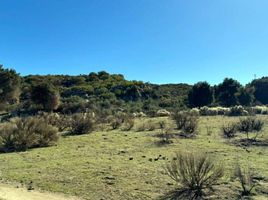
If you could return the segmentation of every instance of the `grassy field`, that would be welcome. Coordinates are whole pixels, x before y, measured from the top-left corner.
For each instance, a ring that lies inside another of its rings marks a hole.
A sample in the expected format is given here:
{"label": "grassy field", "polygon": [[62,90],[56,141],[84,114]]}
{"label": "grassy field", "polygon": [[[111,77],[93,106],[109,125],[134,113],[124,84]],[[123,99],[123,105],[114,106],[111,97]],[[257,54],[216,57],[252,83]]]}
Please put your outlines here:
{"label": "grassy field", "polygon": [[[42,190],[54,192],[59,192],[77,196],[83,199],[99,200],[104,199],[156,199],[176,187],[175,183],[166,175],[164,167],[173,157],[176,151],[204,151],[213,155],[225,168],[225,177],[216,188],[214,199],[238,199],[239,189],[239,184],[230,178],[233,173],[234,166],[237,161],[245,166],[249,165],[254,168],[261,180],[261,185],[256,188],[256,194],[252,199],[268,199],[268,185],[265,184],[268,179],[268,149],[265,141],[268,139],[268,117],[264,116],[258,116],[265,121],[265,128],[263,132],[262,142],[247,148],[236,144],[232,141],[222,138],[220,128],[223,123],[238,120],[238,118],[215,116],[211,117],[201,117],[199,123],[199,135],[194,139],[185,139],[177,137],[173,138],[173,143],[168,145],[158,145],[159,138],[156,137],[160,130],[140,132],[132,131],[125,132],[120,130],[96,132],[87,135],[62,137],[58,145],[54,147],[34,149],[27,152],[2,154],[0,156],[0,170],[3,181],[8,181],[16,183],[23,183],[27,188],[31,181],[33,186]],[[168,118],[156,118],[152,119],[155,123],[160,120],[165,120],[172,123]],[[148,119],[139,119],[136,123],[137,126],[142,123],[147,123]]]}

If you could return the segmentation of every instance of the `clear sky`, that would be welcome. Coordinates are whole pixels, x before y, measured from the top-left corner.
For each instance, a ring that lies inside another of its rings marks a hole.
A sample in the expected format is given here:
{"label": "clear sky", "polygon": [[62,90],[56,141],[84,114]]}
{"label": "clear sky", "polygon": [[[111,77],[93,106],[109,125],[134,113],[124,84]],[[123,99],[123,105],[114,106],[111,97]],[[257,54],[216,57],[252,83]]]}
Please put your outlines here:
{"label": "clear sky", "polygon": [[154,83],[176,83],[181,82],[192,83],[205,80],[213,84],[221,82],[225,76],[237,79],[242,83],[246,83],[253,79],[255,74],[259,77],[268,75],[268,0],[262,0],[0,0],[0,62],[6,67],[12,67],[23,75],[32,74],[87,74],[93,71],[105,70],[111,73],[123,73],[127,79],[148,81]]}

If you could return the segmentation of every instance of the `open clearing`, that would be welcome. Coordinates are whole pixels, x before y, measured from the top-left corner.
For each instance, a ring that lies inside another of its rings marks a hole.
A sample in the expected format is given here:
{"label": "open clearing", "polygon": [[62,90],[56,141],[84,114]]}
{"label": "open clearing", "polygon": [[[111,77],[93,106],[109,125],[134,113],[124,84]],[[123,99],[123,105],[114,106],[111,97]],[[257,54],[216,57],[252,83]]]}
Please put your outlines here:
{"label": "open clearing", "polygon": [[20,188],[9,186],[11,185],[0,184],[0,200],[78,200],[78,198],[73,198],[61,195],[49,193],[48,192],[30,191],[29,191],[24,188]]}
{"label": "open clearing", "polygon": [[[252,199],[268,199],[268,189],[267,184],[268,172],[267,168],[268,164],[268,144],[265,142],[268,137],[268,120],[267,116],[258,116],[265,121],[265,127],[262,139],[263,143],[247,148],[235,145],[221,137],[220,126],[225,122],[238,120],[239,118],[231,117],[213,116],[213,117],[200,117],[199,135],[194,139],[173,138],[173,143],[168,145],[160,146],[157,143],[160,139],[156,136],[161,130],[139,132],[133,131],[126,132],[118,130],[97,132],[87,135],[63,137],[57,146],[46,148],[33,149],[28,152],[0,154],[0,170],[3,181],[10,181],[16,183],[21,183],[27,187],[31,182],[34,187],[45,191],[61,193],[68,195],[80,197],[82,199],[98,200],[103,199],[125,200],[130,199],[156,199],[162,195],[176,187],[175,183],[166,175],[164,167],[173,157],[175,152],[183,150],[192,151],[205,151],[215,156],[218,160],[225,168],[225,176],[220,185],[216,187],[216,193],[212,199],[237,199],[240,190],[238,182],[230,178],[232,175],[235,164],[238,160],[243,165],[253,167],[261,180],[260,185],[256,189],[256,194]],[[167,118],[158,118],[146,119],[137,120],[136,125],[152,120],[156,123],[160,120],[167,120],[171,123]],[[33,193],[37,195],[36,199],[39,200],[38,196],[42,193]]]}

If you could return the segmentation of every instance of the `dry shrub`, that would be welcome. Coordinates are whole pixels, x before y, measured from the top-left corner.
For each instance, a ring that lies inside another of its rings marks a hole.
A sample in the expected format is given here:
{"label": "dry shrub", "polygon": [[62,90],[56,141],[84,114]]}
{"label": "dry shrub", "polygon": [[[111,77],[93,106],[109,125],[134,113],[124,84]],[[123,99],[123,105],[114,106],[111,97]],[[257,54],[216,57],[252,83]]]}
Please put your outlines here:
{"label": "dry shrub", "polygon": [[237,128],[236,124],[232,123],[228,123],[228,124],[223,125],[221,128],[223,135],[225,138],[231,138],[235,137],[236,131],[237,133]]}
{"label": "dry shrub", "polygon": [[95,124],[91,117],[89,115],[81,114],[76,114],[72,116],[71,128],[70,133],[72,135],[78,135],[91,133],[95,128]]}
{"label": "dry shrub", "polygon": [[150,119],[147,123],[147,130],[149,131],[153,131],[157,128],[155,123],[151,120]]}
{"label": "dry shrub", "polygon": [[[255,117],[247,117],[245,118],[241,118],[239,122],[237,127],[239,132],[245,133],[247,136],[247,140],[256,140],[260,131],[262,131],[264,124],[264,122],[259,119]],[[249,133],[251,132],[255,132],[255,136],[253,138],[249,138]]]}
{"label": "dry shrub", "polygon": [[136,130],[137,132],[141,132],[146,131],[146,124],[144,123],[142,123],[138,125]]}
{"label": "dry shrub", "polygon": [[242,169],[240,165],[238,164],[237,163],[234,173],[235,178],[238,179],[239,182],[242,189],[241,195],[244,196],[249,196],[251,195],[254,188],[258,185],[257,181],[254,180],[254,175],[253,171],[249,167],[247,168]]}
{"label": "dry shrub", "polygon": [[124,121],[123,127],[122,130],[125,131],[129,131],[133,128],[135,124],[135,120],[133,118],[129,117],[127,117]]}
{"label": "dry shrub", "polygon": [[47,123],[58,128],[60,132],[64,131],[70,128],[71,126],[72,120],[71,116],[67,115],[61,115],[57,113],[42,113],[39,117],[44,119]]}
{"label": "dry shrub", "polygon": [[1,142],[0,147],[0,151],[5,152],[24,151],[30,148],[39,147],[43,147],[50,146],[56,144],[57,140],[58,140],[57,129],[51,125],[47,124],[45,120],[40,118],[29,117],[27,118],[16,118],[9,122],[3,124],[0,129],[0,138]]}
{"label": "dry shrub", "polygon": [[192,117],[188,119],[185,123],[182,128],[182,133],[184,136],[191,137],[196,135],[197,134],[198,124],[198,119],[196,117]]}
{"label": "dry shrub", "polygon": [[190,199],[198,199],[205,195],[206,189],[211,191],[213,186],[218,183],[219,179],[223,177],[224,173],[224,169],[219,165],[215,164],[214,160],[211,157],[204,153],[197,154],[195,153],[178,153],[176,156],[166,168],[168,175],[182,187],[177,189],[179,190],[177,198],[173,199],[181,199],[179,195],[186,195]]}

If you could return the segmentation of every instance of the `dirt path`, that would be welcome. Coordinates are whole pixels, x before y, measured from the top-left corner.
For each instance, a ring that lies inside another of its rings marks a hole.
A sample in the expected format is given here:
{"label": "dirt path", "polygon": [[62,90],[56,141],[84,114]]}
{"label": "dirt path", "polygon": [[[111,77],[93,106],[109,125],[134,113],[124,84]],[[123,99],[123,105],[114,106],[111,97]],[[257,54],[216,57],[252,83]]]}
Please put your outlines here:
{"label": "dirt path", "polygon": [[23,188],[17,188],[13,186],[2,184],[0,184],[0,200],[79,200],[78,198],[70,197],[69,197],[62,195],[44,192],[41,192],[33,190],[34,191],[29,191]]}

